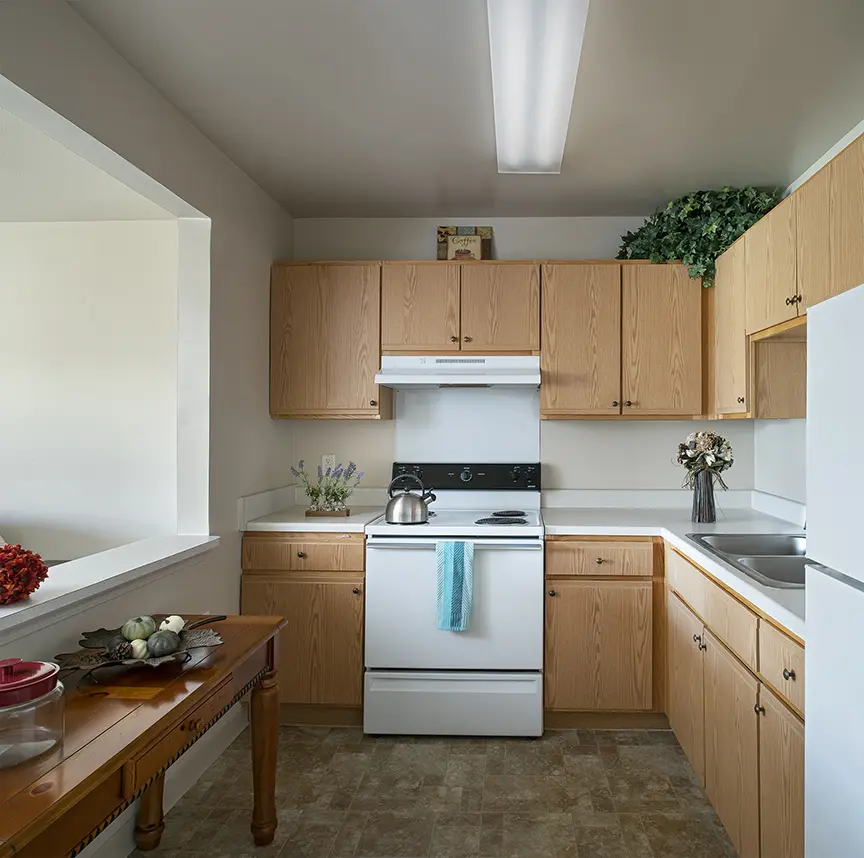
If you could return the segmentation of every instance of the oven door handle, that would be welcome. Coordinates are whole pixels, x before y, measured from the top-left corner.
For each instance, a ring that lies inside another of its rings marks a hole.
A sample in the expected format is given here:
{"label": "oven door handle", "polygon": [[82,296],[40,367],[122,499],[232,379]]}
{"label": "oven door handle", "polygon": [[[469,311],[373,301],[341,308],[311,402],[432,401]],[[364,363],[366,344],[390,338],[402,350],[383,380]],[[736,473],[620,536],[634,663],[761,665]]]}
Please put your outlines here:
{"label": "oven door handle", "polygon": [[[414,540],[401,538],[389,539],[369,538],[366,546],[371,549],[422,549],[435,550],[436,542],[445,540]],[[475,549],[500,548],[505,548],[509,550],[522,550],[539,551],[543,549],[543,539],[522,540],[488,539],[483,541],[475,540],[460,540],[464,541],[472,541]]]}

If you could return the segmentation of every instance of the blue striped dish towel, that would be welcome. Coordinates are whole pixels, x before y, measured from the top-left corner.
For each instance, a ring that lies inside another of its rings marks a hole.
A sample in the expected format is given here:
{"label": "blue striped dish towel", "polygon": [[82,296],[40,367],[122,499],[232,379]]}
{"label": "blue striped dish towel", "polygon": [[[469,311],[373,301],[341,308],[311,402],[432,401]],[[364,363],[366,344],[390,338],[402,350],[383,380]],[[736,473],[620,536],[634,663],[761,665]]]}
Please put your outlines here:
{"label": "blue striped dish towel", "polygon": [[446,631],[464,631],[469,628],[473,595],[473,578],[474,542],[448,541],[436,543],[437,580],[437,609],[438,629]]}

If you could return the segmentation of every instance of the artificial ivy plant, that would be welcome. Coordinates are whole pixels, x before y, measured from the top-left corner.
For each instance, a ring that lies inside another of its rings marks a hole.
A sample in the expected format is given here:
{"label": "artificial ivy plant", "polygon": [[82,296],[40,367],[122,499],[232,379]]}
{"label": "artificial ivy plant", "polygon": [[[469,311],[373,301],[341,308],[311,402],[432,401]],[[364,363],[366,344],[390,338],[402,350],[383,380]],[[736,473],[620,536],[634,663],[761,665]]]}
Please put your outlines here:
{"label": "artificial ivy plant", "polygon": [[726,186],[719,190],[707,190],[690,193],[672,201],[647,218],[641,227],[624,235],[617,259],[647,259],[656,263],[679,260],[686,264],[691,278],[702,278],[703,286],[708,287],[714,284],[716,258],[751,226],[768,212],[781,200],[782,188],[735,188]]}

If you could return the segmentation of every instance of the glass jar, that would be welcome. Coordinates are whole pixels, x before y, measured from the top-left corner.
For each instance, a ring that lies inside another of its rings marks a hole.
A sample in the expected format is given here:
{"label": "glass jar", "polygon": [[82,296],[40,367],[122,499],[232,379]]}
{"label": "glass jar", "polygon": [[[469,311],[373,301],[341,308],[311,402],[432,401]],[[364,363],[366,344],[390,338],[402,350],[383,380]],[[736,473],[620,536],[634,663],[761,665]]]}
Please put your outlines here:
{"label": "glass jar", "polygon": [[16,658],[0,661],[0,770],[19,764],[61,746],[64,732],[64,688],[58,677],[59,668],[56,664],[43,662],[26,662]]}

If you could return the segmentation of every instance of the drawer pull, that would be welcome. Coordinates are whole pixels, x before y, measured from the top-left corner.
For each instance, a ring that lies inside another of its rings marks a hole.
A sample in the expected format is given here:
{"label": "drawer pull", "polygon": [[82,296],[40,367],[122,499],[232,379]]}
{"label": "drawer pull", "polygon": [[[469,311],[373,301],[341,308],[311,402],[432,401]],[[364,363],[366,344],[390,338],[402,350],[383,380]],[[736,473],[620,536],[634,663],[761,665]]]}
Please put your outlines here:
{"label": "drawer pull", "polygon": [[551,597],[555,597],[557,594],[555,590],[550,590],[549,592],[548,590],[548,595]]}
{"label": "drawer pull", "polygon": [[297,553],[297,557],[302,559],[306,557],[306,553],[302,551],[298,551]]}
{"label": "drawer pull", "polygon": [[[191,719],[185,726],[185,729],[189,732],[195,733],[200,731],[204,725],[202,719]],[[181,730],[183,730],[184,726],[181,726]]]}
{"label": "drawer pull", "polygon": [[782,673],[784,680],[790,680],[795,681],[796,677],[795,671],[784,668]]}
{"label": "drawer pull", "polygon": [[361,593],[361,589],[359,587],[355,587],[352,589],[352,593],[356,595],[358,595]]}
{"label": "drawer pull", "polygon": [[603,558],[599,557],[598,556],[595,560],[596,565],[601,565],[605,562]]}

